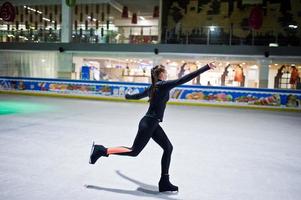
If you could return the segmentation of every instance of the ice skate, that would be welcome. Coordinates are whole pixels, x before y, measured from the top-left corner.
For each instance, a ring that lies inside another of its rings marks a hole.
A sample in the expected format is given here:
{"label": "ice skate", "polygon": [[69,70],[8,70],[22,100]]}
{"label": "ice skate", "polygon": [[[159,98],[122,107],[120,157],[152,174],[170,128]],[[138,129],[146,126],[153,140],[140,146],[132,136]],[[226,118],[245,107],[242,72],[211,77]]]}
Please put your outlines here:
{"label": "ice skate", "polygon": [[160,180],[159,183],[159,192],[178,192],[178,187],[170,183],[169,179],[169,175],[162,175]]}
{"label": "ice skate", "polygon": [[93,142],[91,150],[89,163],[91,164],[95,164],[98,159],[102,156],[108,157],[107,150],[104,146],[100,145],[95,145],[95,143]]}

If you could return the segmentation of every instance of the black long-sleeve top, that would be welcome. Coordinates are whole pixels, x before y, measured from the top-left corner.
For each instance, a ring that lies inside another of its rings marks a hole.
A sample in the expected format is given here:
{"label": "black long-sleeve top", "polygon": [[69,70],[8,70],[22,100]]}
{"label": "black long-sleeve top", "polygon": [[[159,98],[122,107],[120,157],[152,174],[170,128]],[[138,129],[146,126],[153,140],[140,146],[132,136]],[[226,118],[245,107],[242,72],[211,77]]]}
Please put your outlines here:
{"label": "black long-sleeve top", "polygon": [[[145,115],[153,118],[158,119],[159,123],[163,121],[164,112],[166,107],[166,103],[168,102],[169,98],[169,94],[170,90],[193,79],[202,73],[210,69],[209,65],[208,64],[203,67],[180,78],[175,80],[167,80],[169,81],[158,80],[156,83],[157,89],[156,89],[154,97],[151,99],[148,111]],[[125,98],[128,99],[140,99],[146,97],[150,95],[150,90],[151,86],[147,87],[143,92],[131,95],[126,93]]]}

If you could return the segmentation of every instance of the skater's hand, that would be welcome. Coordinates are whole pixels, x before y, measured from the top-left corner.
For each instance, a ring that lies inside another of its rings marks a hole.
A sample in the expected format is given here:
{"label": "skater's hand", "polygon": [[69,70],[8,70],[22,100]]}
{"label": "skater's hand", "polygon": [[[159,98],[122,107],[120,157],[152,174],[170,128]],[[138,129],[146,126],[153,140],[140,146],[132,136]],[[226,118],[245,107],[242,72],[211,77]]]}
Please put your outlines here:
{"label": "skater's hand", "polygon": [[215,63],[213,62],[212,62],[207,65],[211,68],[209,69],[215,69],[216,67]]}

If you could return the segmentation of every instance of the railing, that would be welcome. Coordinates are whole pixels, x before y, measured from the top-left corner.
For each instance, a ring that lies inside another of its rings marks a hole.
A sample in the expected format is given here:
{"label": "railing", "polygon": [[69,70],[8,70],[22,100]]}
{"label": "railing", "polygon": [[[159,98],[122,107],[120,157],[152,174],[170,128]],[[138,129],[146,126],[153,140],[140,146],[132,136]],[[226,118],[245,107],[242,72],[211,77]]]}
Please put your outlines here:
{"label": "railing", "polygon": [[301,42],[301,32],[294,28],[288,28],[284,30],[278,30],[267,27],[264,27],[268,30],[263,35],[261,32],[253,30],[248,27],[238,28],[231,27],[211,26],[205,26],[197,28],[182,30],[181,28],[168,30],[166,29],[162,38],[161,43],[170,44],[194,44],[217,45],[246,45],[269,46],[300,46]]}
{"label": "railing", "polygon": [[24,30],[20,29],[22,30],[10,30],[6,31],[1,30],[0,33],[0,42],[60,42],[61,38],[60,34],[61,36],[60,30],[51,30],[53,29],[47,30],[42,30],[44,29],[36,30]]}
{"label": "railing", "polygon": [[[181,28],[177,30],[175,29],[163,31],[161,43],[166,44],[193,44],[216,45],[245,45],[268,46],[301,46],[301,31],[297,28],[288,28],[283,30],[269,29],[263,34],[260,32],[255,31],[247,27],[245,28],[239,28],[215,26],[205,26],[197,28],[182,30]],[[81,29],[77,30],[73,30],[72,37],[72,42],[79,43],[114,43],[112,44],[121,43],[138,43],[143,44],[158,43],[158,36],[150,35],[126,35],[121,32],[110,30],[106,30],[102,31],[93,28],[86,30]],[[12,30],[8,31],[0,30],[0,42],[61,42],[61,31],[49,29],[49,30],[40,29],[38,30]]]}
{"label": "railing", "polygon": [[[137,44],[158,43],[158,36],[150,35],[130,35],[126,36],[121,34],[116,31],[110,30],[106,30],[101,33],[101,31],[96,31],[95,29],[91,29],[87,30],[80,29],[78,30],[73,30],[72,35],[72,42],[77,43],[109,43],[113,44],[120,43],[130,43]],[[41,29],[39,30],[12,30],[6,31],[0,30],[0,42],[37,42],[35,43],[42,42],[61,42],[61,30],[51,30],[53,29],[45,30]]]}

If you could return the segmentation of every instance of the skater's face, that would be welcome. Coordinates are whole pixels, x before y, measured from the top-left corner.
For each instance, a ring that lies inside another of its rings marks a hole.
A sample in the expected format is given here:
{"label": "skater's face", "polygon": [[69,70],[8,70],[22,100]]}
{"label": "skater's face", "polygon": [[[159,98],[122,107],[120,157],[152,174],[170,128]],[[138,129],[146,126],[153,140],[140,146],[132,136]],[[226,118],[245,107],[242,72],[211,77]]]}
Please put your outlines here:
{"label": "skater's face", "polygon": [[158,65],[154,67],[155,68],[152,68],[151,72],[152,76],[152,80],[154,78],[156,80],[166,80],[167,78],[167,72],[164,66],[162,65]]}
{"label": "skater's face", "polygon": [[163,80],[167,80],[167,72],[165,69],[164,71],[160,73],[159,78],[159,79]]}

